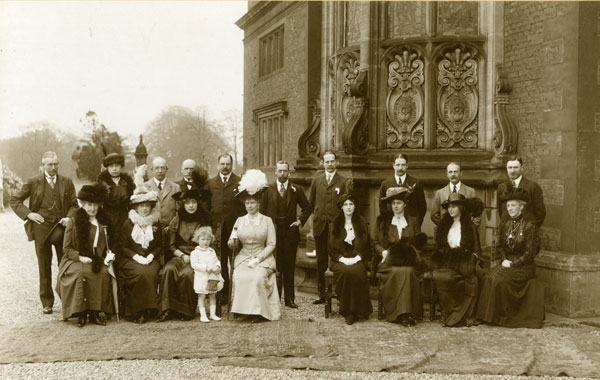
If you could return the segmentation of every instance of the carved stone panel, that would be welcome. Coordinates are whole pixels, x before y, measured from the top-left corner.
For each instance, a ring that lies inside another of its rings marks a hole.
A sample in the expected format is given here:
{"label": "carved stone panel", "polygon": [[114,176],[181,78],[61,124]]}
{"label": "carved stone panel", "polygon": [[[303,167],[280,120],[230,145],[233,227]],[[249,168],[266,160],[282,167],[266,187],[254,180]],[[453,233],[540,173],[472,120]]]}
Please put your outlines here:
{"label": "carved stone panel", "polygon": [[345,4],[345,45],[348,46],[358,43],[360,36],[360,18],[361,4],[356,1],[346,1]]}
{"label": "carved stone panel", "polygon": [[478,31],[479,19],[478,15],[479,11],[479,3],[474,1],[473,2],[449,1],[439,1],[437,4],[437,15],[438,13],[437,23],[438,33],[442,35],[477,35]]}
{"label": "carved stone panel", "polygon": [[418,36],[426,34],[426,2],[421,1],[409,2],[404,1],[400,2],[393,1],[388,3],[387,10],[387,19],[388,23],[387,28],[387,38],[397,38]]}
{"label": "carved stone panel", "polygon": [[424,140],[424,91],[423,87],[424,81],[424,63],[421,52],[417,48],[407,47],[400,47],[392,50],[386,55],[387,77],[386,122],[386,147],[394,149],[401,148],[423,148]]}
{"label": "carved stone panel", "polygon": [[479,95],[478,80],[479,58],[476,50],[463,44],[457,44],[441,50],[441,56],[438,63],[438,87],[436,100],[437,104],[436,138],[438,148],[477,148],[478,140],[478,105]]}
{"label": "carved stone panel", "polygon": [[368,147],[368,127],[367,123],[368,107],[368,99],[366,98],[367,80],[367,71],[359,71],[360,65],[358,53],[348,53],[340,56],[337,72],[338,77],[337,82],[340,87],[337,92],[338,96],[337,105],[338,125],[341,124],[341,138],[344,152],[351,154],[366,154]]}

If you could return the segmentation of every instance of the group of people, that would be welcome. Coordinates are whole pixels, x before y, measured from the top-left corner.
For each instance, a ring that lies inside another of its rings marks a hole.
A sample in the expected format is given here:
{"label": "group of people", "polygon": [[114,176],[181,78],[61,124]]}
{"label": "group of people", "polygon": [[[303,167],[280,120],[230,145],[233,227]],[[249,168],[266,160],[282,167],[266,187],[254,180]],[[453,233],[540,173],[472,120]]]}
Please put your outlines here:
{"label": "group of people", "polygon": [[[290,166],[285,160],[276,163],[276,182],[269,184],[263,171],[247,170],[241,178],[232,172],[232,156],[225,154],[218,157],[218,175],[209,179],[192,159],[182,162],[182,179],[176,182],[166,179],[167,161],[157,156],[152,162],[153,178],[144,182],[142,169],[132,177],[123,171],[124,157],[116,152],[105,157],[98,183],[83,186],[76,196],[72,181],[58,174],[58,157],[51,151],[42,156],[43,174],[29,180],[11,199],[11,207],[25,221],[30,241],[34,239],[40,274],[40,296],[44,313],[52,313],[53,293],[51,286],[51,245],[55,245],[59,266],[56,290],[62,301],[64,320],[76,316],[79,327],[89,322],[105,325],[107,316],[119,310],[126,319],[139,323],[155,318],[159,322],[175,318],[189,321],[199,310],[201,322],[219,319],[216,300],[229,305],[230,311],[253,322],[280,319],[280,295],[286,307],[295,308],[294,271],[301,228],[312,213],[317,262],[319,304],[326,303],[325,272],[331,268],[340,312],[349,325],[373,313],[369,295],[370,277],[377,278],[386,320],[409,327],[422,317],[422,292],[423,272],[432,270],[445,326],[471,326],[480,321],[511,327],[540,327],[544,317],[543,288],[535,279],[534,256],[539,252],[538,229],[546,216],[540,186],[522,177],[522,160],[516,157],[506,163],[509,181],[498,186],[500,223],[497,256],[500,265],[485,270],[482,264],[478,230],[483,203],[475,197],[475,190],[462,183],[460,165],[451,162],[447,167],[449,184],[436,192],[430,218],[436,224],[435,249],[429,264],[420,257],[428,238],[420,230],[428,207],[421,184],[407,173],[408,157],[402,153],[394,158],[394,176],[382,181],[379,194],[379,214],[372,234],[365,219],[355,212],[360,200],[350,181],[337,171],[337,155],[329,151],[322,155],[323,170],[313,177],[308,196],[289,180]],[[121,302],[115,305],[112,289],[116,281]]]}

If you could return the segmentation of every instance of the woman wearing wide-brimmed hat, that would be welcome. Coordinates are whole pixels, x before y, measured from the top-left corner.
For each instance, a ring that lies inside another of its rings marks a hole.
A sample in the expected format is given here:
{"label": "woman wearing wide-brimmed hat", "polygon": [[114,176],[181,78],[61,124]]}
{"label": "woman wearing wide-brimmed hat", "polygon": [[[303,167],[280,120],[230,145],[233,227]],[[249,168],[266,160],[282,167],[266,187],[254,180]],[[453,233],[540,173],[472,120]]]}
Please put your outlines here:
{"label": "woman wearing wide-brimmed hat", "polygon": [[367,319],[372,312],[372,306],[370,301],[369,292],[368,268],[372,253],[372,246],[366,220],[356,213],[356,198],[354,193],[348,193],[341,196],[337,205],[342,211],[334,220],[330,228],[329,243],[330,268],[333,273],[335,292],[339,300],[339,313],[345,317],[346,323],[350,325],[361,319]]}
{"label": "woman wearing wide-brimmed hat", "polygon": [[157,321],[161,322],[173,318],[179,318],[185,320],[191,320],[195,315],[198,298],[194,290],[194,272],[190,264],[190,254],[198,244],[192,240],[197,227],[211,226],[211,218],[209,213],[202,207],[202,203],[209,195],[208,191],[194,188],[174,193],[173,197],[180,205],[177,214],[171,221],[169,225],[169,248],[165,255],[165,263],[160,288],[160,303],[159,308],[161,313]]}
{"label": "woman wearing wide-brimmed hat", "polygon": [[433,278],[437,291],[442,312],[442,323],[446,326],[471,326],[477,323],[475,317],[478,289],[478,281],[475,270],[476,263],[481,251],[478,232],[471,218],[470,202],[461,193],[451,193],[448,199],[442,203],[442,207],[448,211],[442,216],[437,229],[435,251],[431,258],[434,267]]}
{"label": "woman wearing wide-brimmed hat", "polygon": [[421,231],[416,218],[405,214],[405,209],[411,197],[411,189],[400,186],[387,189],[386,195],[382,200],[387,206],[386,211],[378,216],[376,223],[375,243],[374,245],[376,254],[372,264],[373,273],[379,273],[381,278],[379,289],[385,315],[385,319],[389,322],[399,323],[405,326],[415,325],[417,320],[422,318],[422,301],[420,280],[418,276],[421,270],[421,260],[414,246],[416,242],[427,238]]}
{"label": "woman wearing wide-brimmed hat", "polygon": [[247,214],[237,218],[227,244],[233,249],[241,243],[242,247],[235,256],[232,283],[232,295],[231,312],[250,316],[251,321],[256,322],[262,319],[273,320],[280,320],[280,305],[276,279],[276,265],[274,254],[276,239],[275,227],[271,218],[260,213],[259,208],[263,190],[267,187],[267,180],[265,174],[259,170],[252,169],[247,171],[242,177],[239,184],[237,198],[244,204]]}
{"label": "woman wearing wide-brimmed hat", "polygon": [[83,186],[77,195],[80,207],[75,213],[74,217],[67,222],[64,238],[64,253],[59,266],[56,290],[61,299],[63,316],[65,320],[71,317],[78,317],[78,326],[83,327],[87,322],[89,317],[90,322],[100,325],[106,325],[106,314],[112,314],[114,309],[111,280],[107,267],[116,256],[109,251],[106,244],[107,238],[105,231],[107,221],[99,211],[105,195],[105,188],[99,184]]}
{"label": "woman wearing wide-brimmed hat", "polygon": [[157,288],[162,257],[162,230],[160,222],[160,211],[155,206],[158,200],[158,193],[148,190],[143,183],[142,173],[136,174],[136,189],[130,199],[130,210],[128,214],[128,218],[123,224],[120,236],[120,248],[117,254],[117,266],[122,289],[124,293],[124,309],[123,313],[126,319],[142,324],[155,315],[158,308]]}
{"label": "woman wearing wide-brimmed hat", "polygon": [[506,194],[501,195],[506,204],[509,217],[502,220],[499,232],[499,244],[497,252],[501,261],[492,271],[483,278],[477,312],[477,318],[486,322],[507,327],[541,328],[545,314],[544,309],[544,289],[542,284],[536,280],[536,266],[534,259],[538,252],[538,229],[534,219],[523,215],[523,210],[526,203],[530,201],[529,194],[521,188],[514,188]]}

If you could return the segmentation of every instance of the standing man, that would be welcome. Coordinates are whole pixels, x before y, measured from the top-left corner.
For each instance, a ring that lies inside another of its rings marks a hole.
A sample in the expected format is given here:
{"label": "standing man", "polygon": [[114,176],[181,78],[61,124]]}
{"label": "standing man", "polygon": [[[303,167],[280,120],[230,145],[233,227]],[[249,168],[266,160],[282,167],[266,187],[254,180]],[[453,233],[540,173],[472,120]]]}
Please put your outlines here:
{"label": "standing man", "polygon": [[207,183],[207,189],[211,192],[210,205],[210,211],[213,225],[221,228],[220,236],[216,236],[220,243],[220,258],[222,271],[221,273],[224,279],[224,285],[220,294],[221,304],[225,305],[229,301],[227,296],[230,283],[228,267],[228,260],[231,255],[231,249],[228,247],[227,242],[238,217],[245,214],[245,210],[243,205],[238,198],[235,198],[240,179],[240,177],[232,172],[232,166],[233,160],[231,154],[221,154],[218,158],[218,169],[219,173],[214,177],[210,178]]}
{"label": "standing man", "polygon": [[[51,314],[54,301],[54,295],[52,287],[52,273],[51,269],[52,257],[52,245],[54,245],[57,257],[57,261],[59,264],[63,253],[63,242],[64,228],[68,220],[67,216],[74,212],[77,207],[75,189],[71,179],[58,175],[59,159],[55,152],[45,152],[42,157],[42,164],[44,173],[29,179],[18,193],[12,196],[10,200],[10,206],[21,219],[26,220],[25,227],[29,241],[34,240],[39,272],[39,292],[44,314]],[[29,197],[29,208],[22,203]]]}
{"label": "standing man", "polygon": [[[289,164],[285,161],[278,161],[276,167],[277,180],[263,192],[260,212],[273,220],[276,230],[276,266],[282,277],[277,283],[280,297],[283,283],[285,306],[292,308],[298,308],[295,299],[294,279],[296,255],[300,236],[299,228],[304,225],[312,212],[312,209],[302,189],[291,184],[289,180]],[[301,214],[297,215],[297,206],[301,207]]]}
{"label": "standing man", "polygon": [[[434,201],[431,212],[431,219],[436,226],[438,225],[442,217],[448,211],[440,206],[441,204],[448,199],[451,193],[458,193],[463,195],[467,198],[475,198],[475,191],[473,188],[466,185],[461,182],[462,172],[459,164],[452,162],[447,165],[447,176],[450,182],[446,186],[436,191],[434,198]],[[474,218],[474,222],[478,227],[480,221],[480,217]]]}
{"label": "standing man", "polygon": [[[403,154],[399,154],[395,157],[393,165],[394,176],[383,181],[380,187],[380,193],[379,198],[382,199],[386,197],[386,192],[388,188],[402,186],[412,188],[412,196],[411,200],[406,207],[406,211],[407,215],[414,216],[417,220],[419,227],[421,226],[427,210],[427,206],[423,189],[417,179],[407,174],[408,164],[408,157]],[[386,202],[380,200],[379,207],[380,213],[386,212]]]}
{"label": "standing man", "polygon": [[526,203],[523,213],[524,216],[532,217],[539,229],[542,225],[546,215],[546,211],[543,196],[543,192],[541,188],[538,184],[523,177],[522,172],[522,168],[523,162],[521,156],[513,156],[508,159],[506,166],[507,170],[508,180],[499,184],[497,191],[498,199],[498,211],[501,219],[508,216],[506,207],[506,203],[501,200],[503,195],[509,193],[513,187],[521,188],[527,191],[531,200]]}
{"label": "standing man", "polygon": [[175,215],[177,210],[177,205],[175,199],[171,198],[174,194],[180,191],[179,185],[165,178],[168,168],[165,158],[157,157],[152,161],[152,170],[154,174],[153,178],[144,183],[147,189],[155,191],[158,195],[158,201],[156,207],[158,207],[160,211],[160,218],[161,226],[164,228],[168,227],[171,220]]}
{"label": "standing man", "polygon": [[342,195],[349,191],[347,179],[337,172],[337,166],[338,162],[335,153],[327,150],[323,155],[321,162],[326,172],[319,172],[313,177],[310,189],[309,202],[314,208],[313,233],[315,240],[317,259],[318,291],[319,299],[312,302],[315,304],[321,304],[325,303],[325,275],[328,265],[328,243],[329,227],[335,218],[342,211],[337,206],[338,202]]}
{"label": "standing man", "polygon": [[[193,159],[187,159],[182,162],[181,172],[183,176],[180,180],[174,182],[179,185],[182,191],[196,189],[205,190],[207,179],[207,172],[203,168],[199,167]],[[210,205],[208,198],[205,197],[200,203],[208,213]]]}

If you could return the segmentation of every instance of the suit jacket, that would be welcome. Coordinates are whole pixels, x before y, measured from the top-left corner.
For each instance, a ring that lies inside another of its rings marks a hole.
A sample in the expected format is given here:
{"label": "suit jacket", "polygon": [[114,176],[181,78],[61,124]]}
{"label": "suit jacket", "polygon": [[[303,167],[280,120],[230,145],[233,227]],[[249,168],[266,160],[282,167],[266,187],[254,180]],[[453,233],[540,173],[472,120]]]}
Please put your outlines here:
{"label": "suit jacket", "polygon": [[[285,214],[286,218],[285,222],[287,226],[299,219],[303,226],[312,212],[312,208],[307,199],[302,189],[294,185],[288,180],[288,186],[284,194],[284,197],[286,201],[286,209]],[[270,184],[268,188],[263,192],[260,211],[263,215],[270,216],[277,227],[277,206],[280,197],[278,189],[279,183],[277,182]],[[298,218],[297,214],[297,206],[300,205],[301,212]],[[298,227],[294,228],[299,231]]]}
{"label": "suit jacket", "polygon": [[[427,210],[427,205],[423,189],[417,179],[407,174],[405,180],[404,184],[412,187],[414,186],[412,198],[406,207],[406,214],[415,217],[417,220],[419,228],[421,226]],[[393,176],[384,180],[381,185],[379,195],[380,197],[379,208],[381,215],[387,211],[386,206],[387,208],[386,202],[381,200],[385,195],[388,188],[399,186],[396,181],[395,176]]]}
{"label": "suit jacket", "polygon": [[244,206],[236,196],[240,178],[237,174],[231,173],[227,183],[223,184],[221,178],[218,174],[207,181],[206,187],[211,193],[209,205],[212,221],[214,225],[220,224],[225,227],[223,231],[228,234],[238,218],[246,213]]}
{"label": "suit jacket", "polygon": [[162,191],[159,190],[153,178],[144,183],[147,189],[157,192],[158,196],[158,201],[156,207],[158,207],[161,215],[160,222],[162,226],[168,226],[171,220],[175,216],[177,209],[177,202],[172,197],[173,195],[181,190],[178,184],[166,179]]}
{"label": "suit jacket", "polygon": [[326,224],[332,222],[341,211],[337,204],[341,196],[348,191],[348,180],[338,172],[337,172],[328,185],[324,171],[318,171],[312,179],[308,201],[314,208],[313,231],[314,236],[319,236],[323,233],[328,233],[325,229]]}
{"label": "suit jacket", "polygon": [[[22,186],[21,190],[10,198],[10,206],[19,217],[26,221],[26,230],[32,230],[33,222],[27,219],[27,215],[32,212],[37,212],[40,208],[44,193],[45,174],[42,174],[31,178]],[[61,216],[64,217],[73,215],[77,208],[77,203],[76,199],[75,188],[70,178],[57,174],[57,179],[56,183],[58,186],[61,199]],[[26,206],[23,202],[29,197],[29,206]],[[29,240],[33,241],[33,236],[28,233]]]}
{"label": "suit jacket", "polygon": [[[441,207],[441,204],[449,198],[451,191],[450,182],[446,186],[436,191],[433,204],[431,211],[431,219],[435,225],[438,225],[442,217],[447,211]],[[463,195],[467,198],[471,198],[475,197],[475,189],[472,188],[461,182],[460,189],[459,187],[458,193]]]}
{"label": "suit jacket", "polygon": [[[543,196],[543,192],[540,186],[536,182],[528,180],[523,176],[518,186],[518,187],[526,190],[529,194],[530,200],[526,205],[523,211],[523,215],[534,219],[538,228],[542,225],[546,215],[546,211]],[[498,211],[500,216],[500,220],[507,217],[508,215],[505,202],[502,199],[502,195],[505,194],[512,185],[508,180],[507,182],[500,183],[497,190],[498,202]]]}

